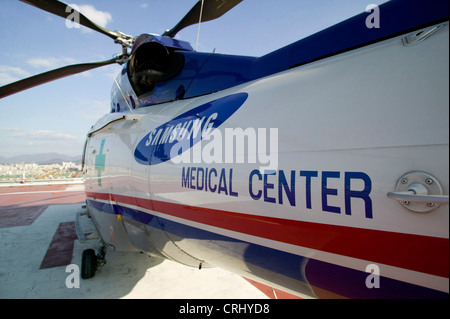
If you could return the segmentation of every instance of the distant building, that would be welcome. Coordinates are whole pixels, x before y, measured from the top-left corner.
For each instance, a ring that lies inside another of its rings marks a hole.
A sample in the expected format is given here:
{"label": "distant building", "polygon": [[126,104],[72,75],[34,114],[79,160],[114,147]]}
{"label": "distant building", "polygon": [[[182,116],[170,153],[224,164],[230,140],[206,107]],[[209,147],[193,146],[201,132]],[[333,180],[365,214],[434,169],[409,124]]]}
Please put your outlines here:
{"label": "distant building", "polygon": [[41,165],[34,163],[10,164],[0,164],[0,182],[20,182],[24,177],[27,181],[36,180],[44,180],[67,179],[79,177],[82,177],[81,164],[77,164],[72,162],[64,162],[61,164],[57,164]]}

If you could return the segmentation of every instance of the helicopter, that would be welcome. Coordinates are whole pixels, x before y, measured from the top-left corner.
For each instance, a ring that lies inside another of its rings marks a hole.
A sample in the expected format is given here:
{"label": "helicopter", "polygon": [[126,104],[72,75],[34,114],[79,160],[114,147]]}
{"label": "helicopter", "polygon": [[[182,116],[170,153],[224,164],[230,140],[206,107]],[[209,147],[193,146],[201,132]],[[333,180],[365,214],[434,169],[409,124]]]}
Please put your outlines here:
{"label": "helicopter", "polygon": [[[159,35],[147,33],[134,36],[101,27],[67,4],[54,0],[21,0],[26,3],[63,18],[76,17],[79,24],[109,37],[122,47],[122,53],[109,60],[69,65],[0,87],[0,98],[67,76],[115,63],[124,66],[112,85],[110,112],[98,120],[88,132],[82,158],[85,177],[86,207],[101,239],[99,250],[84,250],[82,260],[82,278],[94,278],[96,269],[104,264],[107,250],[143,252],[155,257],[169,259],[191,267],[220,267],[242,276],[304,298],[448,298],[449,273],[449,171],[448,133],[449,103],[448,1],[394,0],[260,57],[198,52],[187,42],[174,37],[184,27],[220,18],[243,0],[201,0],[172,28]],[[382,25],[377,24],[376,12],[382,12]]]}

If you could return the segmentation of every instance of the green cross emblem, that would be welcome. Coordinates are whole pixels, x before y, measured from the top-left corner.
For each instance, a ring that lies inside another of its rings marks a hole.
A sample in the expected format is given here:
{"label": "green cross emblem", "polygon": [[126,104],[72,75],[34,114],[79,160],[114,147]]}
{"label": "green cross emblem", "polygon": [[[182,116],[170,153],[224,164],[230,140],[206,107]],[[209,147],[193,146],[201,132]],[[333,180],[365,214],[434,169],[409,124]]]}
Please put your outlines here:
{"label": "green cross emblem", "polygon": [[101,181],[101,172],[105,170],[105,162],[106,156],[107,155],[103,154],[103,151],[105,140],[104,138],[101,142],[99,153],[95,158],[95,169],[98,173],[98,185],[101,186],[102,186]]}

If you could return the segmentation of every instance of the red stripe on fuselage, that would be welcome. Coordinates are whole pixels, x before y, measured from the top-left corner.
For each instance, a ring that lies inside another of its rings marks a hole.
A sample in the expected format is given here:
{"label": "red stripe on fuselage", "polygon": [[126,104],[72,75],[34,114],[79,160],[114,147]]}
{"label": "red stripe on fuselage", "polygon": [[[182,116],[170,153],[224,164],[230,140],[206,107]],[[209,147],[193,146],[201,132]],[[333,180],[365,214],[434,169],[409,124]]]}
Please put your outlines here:
{"label": "red stripe on fuselage", "polygon": [[87,193],[88,197],[132,205],[199,223],[294,245],[365,260],[375,263],[380,263],[448,278],[449,274],[449,239],[418,235],[359,228],[316,223],[245,214],[154,200],[130,197],[121,195],[101,193]]}

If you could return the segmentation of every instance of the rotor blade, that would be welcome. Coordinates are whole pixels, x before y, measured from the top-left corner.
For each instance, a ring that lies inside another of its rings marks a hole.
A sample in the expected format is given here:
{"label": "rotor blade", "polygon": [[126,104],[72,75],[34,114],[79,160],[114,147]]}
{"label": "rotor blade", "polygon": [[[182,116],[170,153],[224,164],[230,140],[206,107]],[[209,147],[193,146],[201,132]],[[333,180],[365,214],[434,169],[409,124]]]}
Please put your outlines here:
{"label": "rotor blade", "polygon": [[[213,20],[220,17],[242,1],[243,0],[204,0],[201,21],[202,22]],[[168,30],[162,35],[172,38],[181,30],[186,27],[194,24],[198,23],[200,19],[200,15],[202,0],[199,0],[189,12],[183,18],[177,25],[170,30]]]}
{"label": "rotor blade", "polygon": [[116,63],[119,57],[117,57],[110,60],[102,61],[98,62],[70,65],[56,69],[43,73],[0,87],[0,99],[5,97],[22,91],[45,83],[58,79],[79,73],[92,69],[104,66],[111,64]]}
{"label": "rotor blade", "polygon": [[25,3],[32,5],[40,9],[59,16],[65,19],[68,19],[70,15],[73,19],[72,21],[76,22],[88,28],[106,35],[115,40],[119,37],[118,33],[108,30],[96,24],[89,19],[78,11],[66,4],[62,2],[55,0],[19,0]]}

